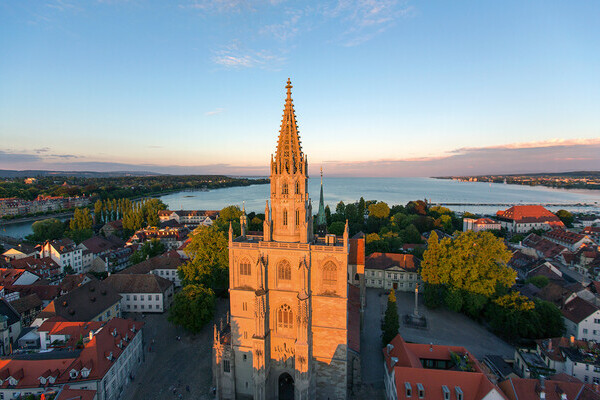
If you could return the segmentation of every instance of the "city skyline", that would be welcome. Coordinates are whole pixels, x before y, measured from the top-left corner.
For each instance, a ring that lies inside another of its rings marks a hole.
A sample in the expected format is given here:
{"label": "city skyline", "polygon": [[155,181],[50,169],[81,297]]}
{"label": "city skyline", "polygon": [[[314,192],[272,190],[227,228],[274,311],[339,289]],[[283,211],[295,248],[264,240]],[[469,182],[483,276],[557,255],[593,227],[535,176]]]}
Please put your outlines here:
{"label": "city skyline", "polygon": [[290,76],[303,147],[309,155],[309,172],[315,177],[321,164],[329,176],[431,176],[435,175],[548,172],[600,169],[600,116],[594,111],[600,108],[600,29],[594,22],[600,5],[579,3],[567,5],[511,2],[494,4],[399,1],[348,1],[309,3],[282,1],[183,1],[176,3],[111,1],[75,2],[54,0],[37,4],[3,3],[0,7],[0,46],[5,50],[0,65],[3,89],[0,95],[0,169],[94,170],[98,171],[137,170],[167,173],[215,173],[245,175],[267,175],[269,153],[254,150],[270,148],[272,135],[280,128],[284,81]]}

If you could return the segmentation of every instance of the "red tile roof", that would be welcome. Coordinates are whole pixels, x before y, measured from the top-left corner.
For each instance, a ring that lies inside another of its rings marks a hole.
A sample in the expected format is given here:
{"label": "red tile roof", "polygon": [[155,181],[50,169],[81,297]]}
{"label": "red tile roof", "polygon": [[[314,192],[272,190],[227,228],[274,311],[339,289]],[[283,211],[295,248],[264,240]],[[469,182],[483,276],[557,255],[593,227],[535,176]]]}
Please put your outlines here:
{"label": "red tile roof", "polygon": [[368,256],[365,262],[365,269],[382,269],[384,270],[394,266],[398,266],[408,271],[416,272],[420,264],[420,260],[413,255],[409,254],[383,253],[376,252]]}
{"label": "red tile roof", "polygon": [[561,229],[554,229],[554,230],[544,233],[544,236],[551,240],[554,240],[570,244],[574,244],[580,241],[585,238],[585,235],[580,234],[568,231]]}
{"label": "red tile roof", "polygon": [[499,386],[510,400],[540,400],[540,391],[544,391],[546,400],[561,400],[561,395],[566,393],[566,398],[570,400],[579,400],[585,386],[582,382],[573,382],[549,380],[544,380],[544,388],[542,389],[540,385],[540,381],[536,379],[526,379],[513,377],[502,382]]}
{"label": "red tile roof", "polygon": [[349,258],[348,263],[354,265],[365,265],[365,241],[364,237],[360,238],[355,238],[349,239],[350,248],[349,251]]}
{"label": "red tile roof", "polygon": [[71,389],[68,385],[64,385],[55,400],[92,400],[96,399],[96,390],[75,389]]}
{"label": "red tile roof", "polygon": [[576,297],[567,303],[566,303],[562,310],[563,316],[573,322],[579,323],[597,311],[598,311],[598,307],[594,305],[579,297]]}
{"label": "red tile roof", "polygon": [[560,219],[554,214],[540,205],[517,205],[505,210],[498,211],[496,215],[501,218],[519,223],[526,223],[547,222],[552,223],[557,226],[564,226]]}

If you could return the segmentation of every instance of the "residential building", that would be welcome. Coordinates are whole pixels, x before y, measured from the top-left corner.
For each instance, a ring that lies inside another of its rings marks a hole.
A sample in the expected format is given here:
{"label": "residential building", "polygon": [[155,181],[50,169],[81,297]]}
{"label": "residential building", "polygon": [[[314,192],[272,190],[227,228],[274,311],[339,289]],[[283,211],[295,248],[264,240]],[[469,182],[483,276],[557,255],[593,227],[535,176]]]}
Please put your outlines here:
{"label": "residential building", "polygon": [[557,216],[540,205],[515,205],[508,209],[498,211],[496,215],[497,219],[500,223],[501,227],[512,233],[526,233],[533,229],[550,230],[556,228],[564,228],[564,224]]}
{"label": "residential building", "polygon": [[54,400],[98,400],[97,394],[96,390],[82,389],[71,389],[69,385],[64,385],[60,390]]}
{"label": "residential building", "polygon": [[587,226],[582,230],[582,234],[586,235],[592,239],[595,243],[600,244],[600,226]]}
{"label": "residential building", "polygon": [[167,250],[176,249],[182,245],[187,238],[190,231],[187,227],[172,227],[160,228],[150,227],[148,228],[139,230],[127,241],[127,245],[138,243],[142,244],[148,241],[155,239],[159,240]]}
{"label": "residential building", "polygon": [[20,335],[22,327],[20,316],[18,312],[4,299],[0,299],[0,355],[6,355],[11,353],[13,347],[17,342],[17,340]]}
{"label": "residential building", "polygon": [[75,273],[85,272],[83,266],[83,249],[77,246],[73,240],[66,238],[58,240],[46,241],[42,246],[40,252],[40,257],[51,257],[61,268],[61,272],[65,273],[65,267],[71,267]]}
{"label": "residential building", "polygon": [[121,307],[120,309],[121,296],[113,288],[102,281],[96,280],[92,280],[87,283],[76,288],[52,301],[49,305],[45,307],[34,322],[34,326],[38,326],[47,319],[53,316],[60,316],[69,321],[104,321],[121,316]]}
{"label": "residential building", "polygon": [[580,248],[588,244],[593,244],[593,240],[592,240],[586,235],[580,234],[562,229],[554,229],[544,233],[543,237],[553,242],[563,246],[572,252],[576,251]]}
{"label": "residential building", "polygon": [[522,244],[521,251],[526,254],[534,257],[548,260],[557,258],[563,253],[568,251],[566,247],[562,245],[553,242],[536,234],[532,233],[523,239]]}
{"label": "residential building", "polygon": [[21,297],[11,302],[11,306],[19,313],[23,326],[28,328],[42,310],[43,306],[42,300],[38,296],[38,295],[34,293],[29,295]]}
{"label": "residential building", "polygon": [[63,275],[61,271],[61,267],[50,257],[37,258],[35,257],[30,256],[11,260],[10,265],[15,269],[23,269],[37,276],[42,279],[52,282],[59,280]]}
{"label": "residential building", "polygon": [[170,280],[177,287],[181,287],[181,282],[176,270],[184,263],[177,252],[172,251],[162,255],[156,256],[134,265],[119,272],[119,274],[154,274],[162,278]]}
{"label": "residential building", "polygon": [[20,244],[16,246],[7,250],[2,254],[5,258],[13,260],[28,257],[34,257],[38,255],[38,251],[32,246],[24,244]]}
{"label": "residential building", "polygon": [[123,231],[122,219],[118,219],[120,220],[111,221],[106,223],[100,230],[101,233],[106,237],[117,234],[118,233]]}
{"label": "residential building", "polygon": [[217,399],[252,398],[259,400],[278,398],[325,399],[346,399],[360,379],[360,339],[354,336],[359,332],[359,291],[352,289],[348,282],[349,258],[349,228],[347,223],[341,238],[335,235],[317,236],[313,235],[313,213],[308,191],[307,157],[302,152],[291,95],[291,84],[288,79],[286,100],[276,153],[270,165],[270,200],[266,204],[262,235],[249,234],[247,216],[243,213],[240,219],[241,235],[234,238],[232,228],[229,233],[229,273],[230,317],[223,329],[215,327],[213,347],[213,376]]}
{"label": "residential building", "polygon": [[497,221],[493,220],[489,218],[480,218],[476,219],[472,218],[463,218],[463,231],[473,231],[475,232],[493,230],[501,230],[501,224]]}
{"label": "residential building", "polygon": [[505,396],[500,389],[489,380],[478,361],[464,347],[426,344],[407,343],[398,335],[383,349],[384,359],[384,380],[386,395],[386,400],[405,400],[416,399],[439,400],[506,400]]}
{"label": "residential building", "polygon": [[68,321],[58,315],[50,318],[40,325],[37,329],[40,339],[40,349],[44,351],[52,349],[77,348],[78,344],[83,338],[87,338],[102,327],[105,322],[96,321],[88,322],[74,322]]}
{"label": "residential building", "polygon": [[537,379],[528,379],[512,377],[500,383],[499,386],[509,400],[599,400],[600,396],[594,390],[586,384],[576,380],[559,380],[558,375],[543,380]]}
{"label": "residential building", "polygon": [[103,281],[108,285],[112,286],[122,297],[121,307],[123,311],[130,312],[141,312],[145,313],[150,312],[161,313],[167,310],[170,306],[173,300],[174,288],[173,282],[154,274],[113,274]]}
{"label": "residential building", "polygon": [[366,257],[365,264],[365,281],[366,287],[400,290],[401,291],[413,291],[419,282],[418,270],[420,265],[420,260],[413,255],[409,254],[383,253],[376,252]]}
{"label": "residential building", "polygon": [[563,319],[565,323],[567,335],[571,335],[580,340],[591,340],[600,341],[600,309],[595,305],[577,296],[565,304],[562,309]]}
{"label": "residential building", "polygon": [[39,280],[39,276],[36,275],[24,269],[10,268],[0,268],[0,285],[5,286],[3,287],[12,286],[29,285]]}
{"label": "residential building", "polygon": [[78,340],[77,345],[61,351],[56,350],[37,353],[22,354],[8,358],[0,359],[0,398],[9,399],[30,394],[39,395],[60,390],[64,385],[68,385],[70,390],[96,391],[97,400],[117,400],[123,391],[133,378],[143,359],[142,322],[117,318],[106,322],[98,330],[90,330],[89,335]]}
{"label": "residential building", "polygon": [[161,210],[159,213],[159,218],[161,223],[173,220],[183,225],[194,226],[211,226],[216,218],[218,218],[219,212],[218,210],[180,210],[176,211],[166,210]]}

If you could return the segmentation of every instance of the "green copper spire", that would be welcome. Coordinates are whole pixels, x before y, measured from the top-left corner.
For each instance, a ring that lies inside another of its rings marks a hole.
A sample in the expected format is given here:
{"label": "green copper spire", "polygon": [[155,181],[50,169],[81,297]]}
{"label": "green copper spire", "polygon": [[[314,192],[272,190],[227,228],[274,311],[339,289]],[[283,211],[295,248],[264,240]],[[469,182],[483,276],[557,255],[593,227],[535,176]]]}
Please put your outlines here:
{"label": "green copper spire", "polygon": [[326,219],[324,202],[323,193],[323,171],[321,166],[321,184],[320,193],[319,208],[317,216],[317,226],[319,231],[323,230],[324,233],[327,224]]}

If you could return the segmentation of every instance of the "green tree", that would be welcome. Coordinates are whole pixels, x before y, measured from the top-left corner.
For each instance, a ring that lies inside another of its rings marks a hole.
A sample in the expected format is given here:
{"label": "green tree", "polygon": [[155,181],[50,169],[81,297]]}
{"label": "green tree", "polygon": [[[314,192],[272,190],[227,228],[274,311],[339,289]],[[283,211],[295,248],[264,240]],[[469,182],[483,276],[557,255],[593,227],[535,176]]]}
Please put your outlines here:
{"label": "green tree", "polygon": [[429,242],[430,247],[424,254],[424,258],[421,264],[421,277],[424,282],[432,284],[442,284],[454,288],[490,297],[494,294],[498,285],[508,287],[514,285],[516,278],[516,271],[506,266],[512,255],[502,241],[489,232],[461,232],[456,238],[444,238],[436,246],[437,235],[431,234]]}
{"label": "green tree", "polygon": [[218,229],[214,226],[208,227],[201,226],[195,230],[191,236],[191,240],[184,250],[191,260],[179,267],[178,273],[183,285],[196,284],[204,285],[212,289],[215,293],[220,294],[226,292],[229,280],[228,277],[229,258],[228,247],[228,240],[224,232]]}
{"label": "green tree", "polygon": [[35,242],[42,242],[48,240],[54,240],[62,238],[65,230],[64,225],[60,220],[54,218],[44,219],[46,220],[37,221],[32,224],[32,228],[33,234],[28,238]]}
{"label": "green tree", "polygon": [[418,244],[422,243],[422,240],[421,235],[417,229],[413,224],[410,224],[407,228],[403,230],[402,234],[402,238],[404,242],[405,243],[414,244]]}
{"label": "green tree", "polygon": [[572,227],[573,222],[574,218],[573,214],[566,210],[562,209],[556,212],[556,216],[568,227]]}
{"label": "green tree", "polygon": [[335,221],[337,222],[332,222],[328,229],[328,233],[334,234],[339,236],[343,235],[345,227],[345,223],[340,221]]}
{"label": "green tree", "polygon": [[360,220],[359,222],[364,223],[364,217],[366,209],[366,206],[365,201],[363,197],[361,197],[358,203],[357,208],[357,214]]}
{"label": "green tree", "polygon": [[99,199],[95,202],[94,207],[94,215],[95,223],[98,224],[102,223],[102,209],[103,207],[102,200]]}
{"label": "green tree", "polygon": [[187,285],[179,292],[175,296],[172,304],[169,310],[168,320],[173,323],[182,327],[191,332],[196,333],[200,332],[205,325],[213,318],[215,306],[215,296],[213,291],[200,285],[193,284]]}
{"label": "green tree", "polygon": [[536,333],[535,337],[538,338],[561,337],[565,332],[565,326],[561,311],[552,303],[540,300],[535,300],[535,312],[540,322],[540,331]]}
{"label": "green tree", "polygon": [[549,278],[545,276],[541,275],[537,275],[539,276],[534,276],[527,279],[525,283],[530,283],[534,285],[539,288],[543,288],[549,284]]}
{"label": "green tree", "polygon": [[388,299],[387,306],[384,317],[383,328],[383,336],[382,338],[384,346],[391,342],[391,341],[399,332],[399,319],[396,298],[394,290],[391,290]]}
{"label": "green tree", "polygon": [[153,257],[157,256],[165,252],[165,247],[163,243],[158,239],[154,238],[149,241],[145,242],[139,249],[134,252],[130,258],[130,262],[134,265]]}

